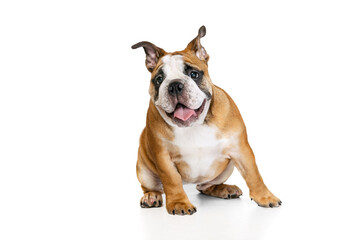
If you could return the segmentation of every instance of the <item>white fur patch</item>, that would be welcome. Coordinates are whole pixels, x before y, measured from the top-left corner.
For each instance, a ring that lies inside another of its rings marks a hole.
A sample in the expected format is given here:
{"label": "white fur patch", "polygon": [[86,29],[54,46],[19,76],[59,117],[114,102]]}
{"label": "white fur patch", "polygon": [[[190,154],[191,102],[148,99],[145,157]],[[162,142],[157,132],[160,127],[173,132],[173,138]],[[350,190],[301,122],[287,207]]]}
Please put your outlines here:
{"label": "white fur patch", "polygon": [[189,166],[190,170],[186,174],[190,180],[193,179],[197,184],[196,179],[214,174],[216,173],[211,167],[214,162],[219,161],[224,161],[225,159],[229,159],[229,156],[223,153],[224,148],[228,147],[230,144],[234,144],[235,138],[229,138],[231,139],[223,138],[219,139],[216,137],[217,129],[218,128],[205,125],[195,125],[197,126],[185,128],[175,128],[174,130],[175,138],[173,142],[179,149],[181,156],[181,161],[183,161]]}
{"label": "white fur patch", "polygon": [[168,81],[174,79],[179,79],[183,78],[184,74],[183,71],[185,66],[184,64],[183,57],[180,55],[167,55],[162,58],[163,66],[163,70],[166,75],[166,77]]}

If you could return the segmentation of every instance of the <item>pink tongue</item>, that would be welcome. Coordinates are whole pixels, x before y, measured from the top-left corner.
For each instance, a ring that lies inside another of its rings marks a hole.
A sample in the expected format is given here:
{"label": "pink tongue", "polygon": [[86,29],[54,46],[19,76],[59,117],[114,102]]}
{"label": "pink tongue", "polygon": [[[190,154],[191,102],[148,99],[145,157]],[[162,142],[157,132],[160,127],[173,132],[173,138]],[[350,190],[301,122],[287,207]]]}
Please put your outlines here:
{"label": "pink tongue", "polygon": [[175,117],[182,120],[183,121],[187,121],[192,115],[196,116],[196,114],[194,110],[192,109],[190,109],[186,107],[184,107],[180,105],[175,111],[174,113],[174,117]]}

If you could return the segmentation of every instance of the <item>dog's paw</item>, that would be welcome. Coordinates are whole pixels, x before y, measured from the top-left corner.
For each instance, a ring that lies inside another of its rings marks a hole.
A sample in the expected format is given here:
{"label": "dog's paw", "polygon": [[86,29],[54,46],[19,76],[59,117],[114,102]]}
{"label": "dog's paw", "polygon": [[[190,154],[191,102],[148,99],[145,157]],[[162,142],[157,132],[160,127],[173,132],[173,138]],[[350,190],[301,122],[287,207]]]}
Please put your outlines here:
{"label": "dog's paw", "polygon": [[171,202],[169,201],[166,205],[167,210],[169,214],[176,215],[191,215],[197,211],[196,207],[192,205],[189,201],[177,201]]}
{"label": "dog's paw", "polygon": [[140,201],[140,205],[143,209],[144,208],[161,207],[163,202],[162,195],[160,192],[146,192],[143,197],[142,197]]}
{"label": "dog's paw", "polygon": [[278,198],[268,190],[265,190],[261,192],[250,192],[251,201],[252,200],[253,200],[259,205],[257,206],[265,207],[269,208],[268,207],[272,208],[275,207],[279,207],[282,203],[280,199]]}
{"label": "dog's paw", "polygon": [[219,184],[221,185],[214,185],[204,190],[200,190],[200,192],[207,195],[221,198],[226,199],[235,198],[239,198],[242,194],[242,192],[240,188],[235,185]]}

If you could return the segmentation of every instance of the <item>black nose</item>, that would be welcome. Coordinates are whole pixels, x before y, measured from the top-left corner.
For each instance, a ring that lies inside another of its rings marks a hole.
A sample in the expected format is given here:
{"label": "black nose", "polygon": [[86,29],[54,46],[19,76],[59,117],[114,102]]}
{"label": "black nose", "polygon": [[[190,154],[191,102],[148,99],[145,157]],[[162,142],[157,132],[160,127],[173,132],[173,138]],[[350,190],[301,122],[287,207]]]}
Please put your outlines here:
{"label": "black nose", "polygon": [[168,88],[168,91],[170,95],[175,96],[180,94],[184,88],[184,85],[182,83],[178,82],[174,82],[170,84]]}

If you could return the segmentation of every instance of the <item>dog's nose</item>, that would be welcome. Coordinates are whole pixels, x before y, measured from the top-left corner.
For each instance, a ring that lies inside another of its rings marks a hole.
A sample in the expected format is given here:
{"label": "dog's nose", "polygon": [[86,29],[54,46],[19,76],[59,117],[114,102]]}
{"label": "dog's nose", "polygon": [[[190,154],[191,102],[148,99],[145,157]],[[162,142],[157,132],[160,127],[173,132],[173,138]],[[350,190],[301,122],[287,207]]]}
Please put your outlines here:
{"label": "dog's nose", "polygon": [[174,82],[170,84],[168,88],[168,91],[170,95],[175,96],[180,94],[184,88],[184,85],[180,82]]}

